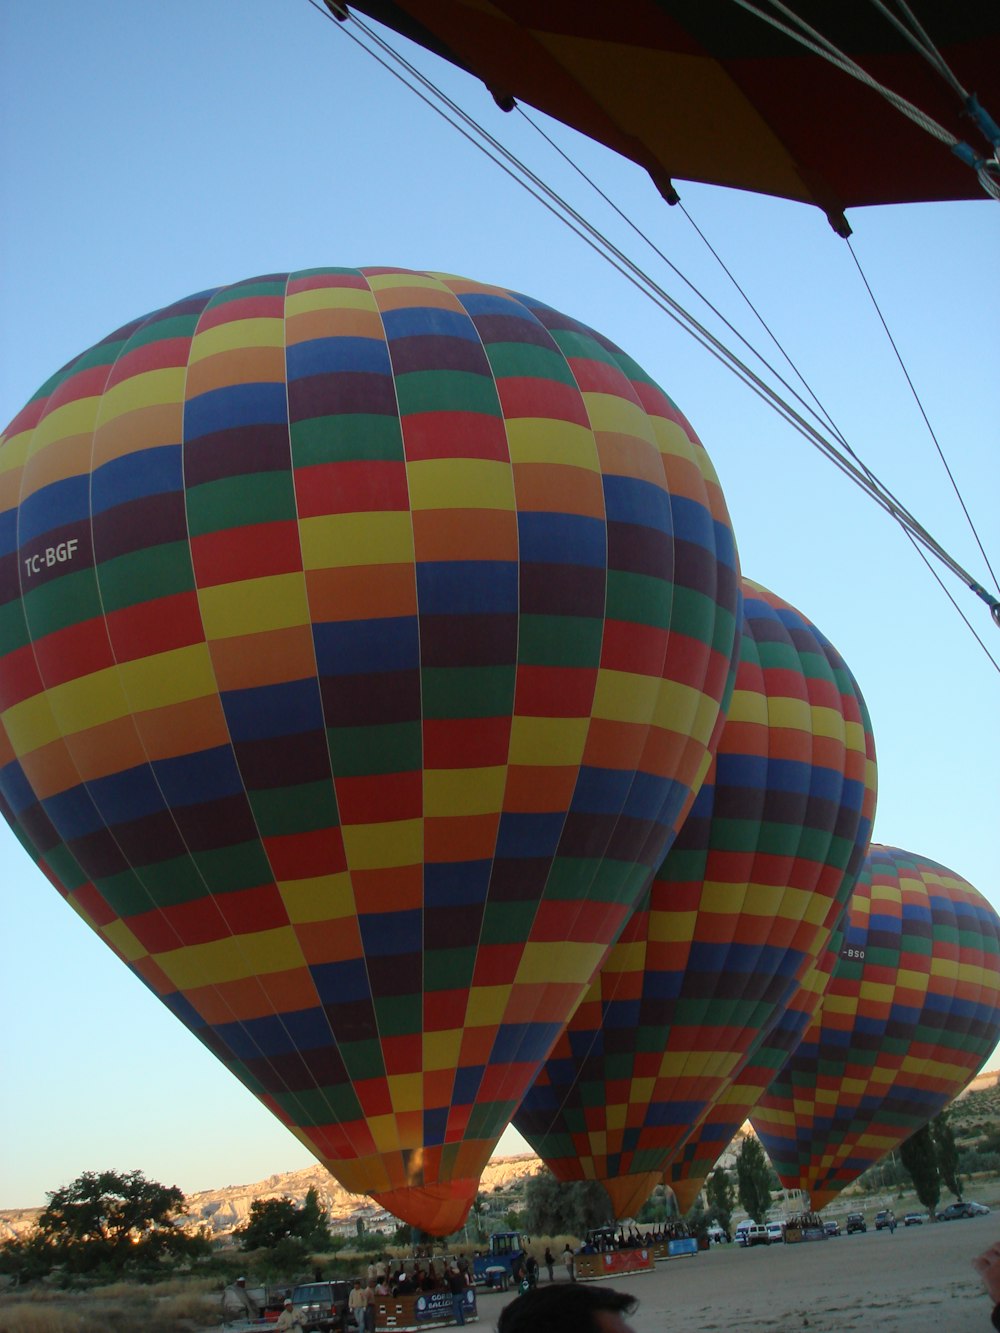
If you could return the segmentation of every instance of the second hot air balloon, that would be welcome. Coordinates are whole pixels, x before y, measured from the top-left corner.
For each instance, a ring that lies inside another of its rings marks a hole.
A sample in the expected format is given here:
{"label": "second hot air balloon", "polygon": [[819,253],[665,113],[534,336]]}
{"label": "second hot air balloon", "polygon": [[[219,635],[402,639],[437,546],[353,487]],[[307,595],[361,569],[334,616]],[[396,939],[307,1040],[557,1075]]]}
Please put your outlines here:
{"label": "second hot air balloon", "polygon": [[875,764],[871,728],[860,691],[838,652],[802,614],[760,586],[744,581],[743,633],[735,689],[712,771],[652,885],[648,899],[633,917],[514,1119],[518,1128],[561,1180],[597,1179],[607,1187],[617,1218],[634,1215],[698,1120],[732,1080],[829,941],[862,863],[875,809]]}

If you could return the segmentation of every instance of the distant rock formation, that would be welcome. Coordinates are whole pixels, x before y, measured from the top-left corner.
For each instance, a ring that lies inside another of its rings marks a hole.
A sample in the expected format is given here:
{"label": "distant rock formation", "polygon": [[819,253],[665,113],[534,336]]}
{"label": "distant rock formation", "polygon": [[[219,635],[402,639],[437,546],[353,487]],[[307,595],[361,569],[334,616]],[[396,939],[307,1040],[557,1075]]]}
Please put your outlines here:
{"label": "distant rock formation", "polygon": [[[309,1189],[316,1189],[321,1206],[328,1212],[334,1234],[355,1234],[359,1220],[366,1229],[395,1227],[396,1222],[369,1197],[349,1193],[320,1165],[273,1175],[261,1181],[245,1185],[231,1185],[187,1195],[188,1225],[206,1226],[217,1240],[223,1241],[248,1220],[252,1202],[286,1196],[301,1206]],[[479,1192],[491,1196],[497,1190],[508,1190],[541,1168],[540,1159],[532,1153],[490,1160],[483,1174]],[[12,1239],[31,1230],[43,1209],[0,1210],[0,1241]]]}

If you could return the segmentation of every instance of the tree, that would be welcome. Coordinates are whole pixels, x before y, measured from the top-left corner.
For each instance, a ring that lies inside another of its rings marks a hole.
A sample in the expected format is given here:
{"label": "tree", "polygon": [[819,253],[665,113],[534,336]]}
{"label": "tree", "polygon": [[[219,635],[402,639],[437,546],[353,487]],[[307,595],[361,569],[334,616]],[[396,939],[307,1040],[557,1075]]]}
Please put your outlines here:
{"label": "tree", "polygon": [[312,1252],[322,1252],[327,1249],[330,1238],[328,1213],[320,1205],[318,1192],[315,1187],[310,1187],[307,1191],[304,1202],[299,1212],[298,1228],[295,1234],[302,1240],[308,1250]]}
{"label": "tree", "polygon": [[666,1189],[662,1184],[658,1184],[636,1215],[636,1221],[641,1224],[652,1223],[660,1224],[673,1215],[673,1197],[667,1193]]}
{"label": "tree", "polygon": [[732,1214],[736,1201],[732,1182],[726,1170],[718,1166],[707,1180],[705,1190],[710,1215],[718,1222],[725,1232],[730,1233]]}
{"label": "tree", "polygon": [[298,1206],[287,1195],[275,1199],[255,1200],[251,1203],[249,1219],[245,1225],[234,1232],[244,1251],[275,1247],[281,1242],[292,1240],[298,1242],[303,1255],[312,1251],[325,1251],[329,1242],[328,1215],[321,1207],[317,1191],[311,1187],[302,1206]]}
{"label": "tree", "polygon": [[932,1219],[940,1197],[940,1172],[931,1128],[928,1123],[901,1145],[900,1154],[903,1165],[909,1173],[919,1200],[927,1208]]}
{"label": "tree", "polygon": [[759,1142],[754,1135],[749,1134],[744,1137],[736,1162],[738,1194],[740,1202],[750,1218],[759,1223],[764,1222],[771,1204],[769,1163]]}
{"label": "tree", "polygon": [[298,1210],[291,1199],[286,1196],[280,1198],[252,1201],[248,1221],[234,1232],[243,1250],[248,1251],[263,1248],[273,1248],[278,1242],[295,1234]]}
{"label": "tree", "polygon": [[205,1236],[188,1234],[176,1224],[186,1211],[182,1191],[146,1179],[140,1171],[125,1172],[85,1172],[67,1186],[47,1194],[48,1202],[40,1217],[34,1242],[35,1253],[46,1255],[49,1268],[59,1264],[76,1273],[106,1269],[117,1273],[160,1262],[164,1257],[185,1258],[205,1250]]}
{"label": "tree", "polygon": [[947,1111],[942,1111],[930,1121],[931,1132],[941,1178],[948,1189],[960,1202],[962,1198],[962,1185],[959,1170],[959,1153]]}
{"label": "tree", "polygon": [[596,1181],[559,1182],[546,1170],[529,1178],[526,1184],[523,1217],[525,1227],[530,1233],[551,1236],[566,1234],[582,1236],[588,1229],[606,1222],[610,1215],[610,1201],[604,1188]]}
{"label": "tree", "polygon": [[484,1225],[484,1210],[489,1212],[489,1202],[486,1196],[478,1192],[471,1210],[474,1220],[475,1242],[482,1243],[486,1238],[486,1233]]}

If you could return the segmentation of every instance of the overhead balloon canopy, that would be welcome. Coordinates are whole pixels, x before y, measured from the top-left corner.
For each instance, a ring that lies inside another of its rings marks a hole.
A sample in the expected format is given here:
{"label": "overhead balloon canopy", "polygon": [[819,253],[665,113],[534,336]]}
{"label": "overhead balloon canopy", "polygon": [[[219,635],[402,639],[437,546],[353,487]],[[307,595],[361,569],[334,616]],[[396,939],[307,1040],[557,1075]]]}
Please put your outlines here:
{"label": "overhead balloon canopy", "polygon": [[494,1143],[649,881],[710,761],[732,679],[740,591],[733,538],[714,470],[685,418],[630,358],[590,329],[527,297],[462,279],[388,269],[331,268],[262,277],[192,296],[123,327],[55,374],[0,439],[0,795],[5,816],[46,875],[125,962],[350,1190],[374,1195],[401,1218],[444,1235],[463,1221]]}
{"label": "overhead balloon canopy", "polygon": [[[519,0],[372,0],[325,0],[331,10],[366,14],[482,79],[502,106],[521,99],[644,166],[669,198],[672,179],[712,183],[818,204],[838,230],[847,231],[842,210],[857,205],[982,197],[982,187],[970,165],[949,149],[949,141],[968,141],[973,160],[996,151],[971,123],[964,97],[875,4],[799,0],[782,13],[764,3],[755,10],[729,0],[699,5],[686,0],[619,0],[613,5],[526,3]],[[917,0],[911,7],[959,88],[975,95],[997,116],[1000,22],[995,0],[969,0],[950,5]],[[846,62],[857,62],[866,77],[857,79],[821,54],[824,41]],[[873,88],[879,82],[919,110],[914,120]],[[800,19],[811,31],[791,36]],[[929,118],[940,130],[940,137],[924,128]]]}
{"label": "overhead balloon canopy", "polygon": [[806,1190],[817,1209],[940,1112],[971,1080],[1000,1041],[1000,917],[975,888],[949,870],[916,854],[873,844],[852,897],[840,952],[824,999],[803,1040],[756,1108],[751,1120],[785,1187]]}
{"label": "overhead balloon canopy", "polygon": [[744,580],[742,639],[735,688],[713,767],[671,849],[655,875],[648,898],[632,918],[515,1116],[515,1125],[561,1180],[596,1179],[606,1186],[618,1218],[634,1216],[702,1115],[721,1095],[788,1004],[806,973],[826,948],[860,870],[874,817],[876,771],[870,721],[857,684],[834,646],[799,612],[760,586]]}

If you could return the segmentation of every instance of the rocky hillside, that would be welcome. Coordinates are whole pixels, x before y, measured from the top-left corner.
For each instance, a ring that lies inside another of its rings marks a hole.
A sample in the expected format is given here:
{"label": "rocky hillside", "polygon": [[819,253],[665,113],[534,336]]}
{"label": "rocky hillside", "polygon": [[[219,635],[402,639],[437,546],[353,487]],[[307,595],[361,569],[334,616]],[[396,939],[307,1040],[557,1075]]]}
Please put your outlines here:
{"label": "rocky hillside", "polygon": [[[287,1196],[300,1205],[310,1187],[316,1189],[322,1206],[327,1210],[334,1233],[356,1234],[358,1220],[367,1228],[394,1226],[394,1222],[367,1196],[350,1194],[320,1165],[292,1172],[277,1174],[252,1184],[224,1187],[192,1194],[185,1199],[192,1223],[207,1225],[216,1238],[223,1240],[246,1221],[254,1200]],[[533,1153],[518,1156],[492,1159],[487,1165],[481,1181],[481,1192],[488,1196],[517,1189],[518,1184],[540,1168],[541,1162]],[[0,1210],[0,1242],[31,1230],[41,1209]]]}

